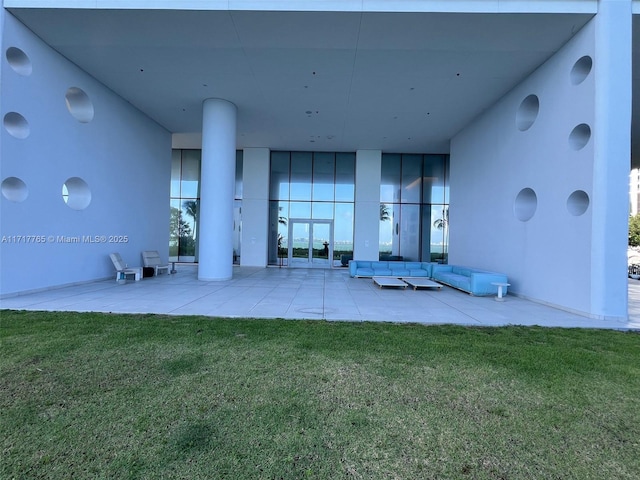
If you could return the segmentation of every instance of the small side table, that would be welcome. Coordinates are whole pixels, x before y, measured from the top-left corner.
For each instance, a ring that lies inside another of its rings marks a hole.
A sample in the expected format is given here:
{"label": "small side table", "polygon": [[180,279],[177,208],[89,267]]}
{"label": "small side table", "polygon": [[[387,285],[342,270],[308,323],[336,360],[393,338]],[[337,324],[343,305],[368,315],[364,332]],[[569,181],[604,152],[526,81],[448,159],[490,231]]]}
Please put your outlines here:
{"label": "small side table", "polygon": [[492,285],[498,286],[498,290],[497,295],[495,298],[496,301],[503,302],[504,300],[503,291],[503,287],[507,287],[511,285],[508,283],[496,282],[492,282]]}

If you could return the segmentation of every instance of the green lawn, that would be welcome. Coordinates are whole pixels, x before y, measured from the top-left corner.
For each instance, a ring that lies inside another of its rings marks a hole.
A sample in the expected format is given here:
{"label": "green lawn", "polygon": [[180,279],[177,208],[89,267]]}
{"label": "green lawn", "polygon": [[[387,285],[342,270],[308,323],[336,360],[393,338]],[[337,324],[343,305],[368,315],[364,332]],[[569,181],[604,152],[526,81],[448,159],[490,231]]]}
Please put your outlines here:
{"label": "green lawn", "polygon": [[513,327],[496,328],[238,319],[131,315],[20,312],[0,311],[2,354],[0,358],[0,436],[2,443],[0,478],[209,479],[338,479],[342,478],[405,479],[640,479],[640,335],[631,332]]}

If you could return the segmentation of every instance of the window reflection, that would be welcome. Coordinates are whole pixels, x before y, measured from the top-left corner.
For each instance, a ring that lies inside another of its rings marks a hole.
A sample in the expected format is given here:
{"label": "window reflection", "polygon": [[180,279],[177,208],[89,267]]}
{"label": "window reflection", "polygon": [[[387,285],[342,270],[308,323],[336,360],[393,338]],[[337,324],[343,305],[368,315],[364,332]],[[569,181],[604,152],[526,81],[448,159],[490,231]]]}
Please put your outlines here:
{"label": "window reflection", "polygon": [[379,248],[380,256],[401,256],[406,260],[438,261],[446,263],[448,243],[448,201],[449,197],[448,174],[448,155],[411,155],[383,154],[382,158],[380,200],[380,241]]}
{"label": "window reflection", "polygon": [[314,201],[324,201],[333,202],[335,189],[335,154],[331,153],[315,153],[313,160],[313,186],[312,197]]}
{"label": "window reflection", "polygon": [[311,218],[316,219],[333,219],[334,215],[334,202],[312,202],[312,214]]}
{"label": "window reflection", "polygon": [[289,168],[290,164],[290,156],[289,152],[272,152],[271,157],[270,186],[270,200],[289,200],[289,196],[290,172]]}
{"label": "window reflection", "polygon": [[[445,178],[446,163],[443,159],[443,155],[426,155],[424,165],[424,174],[423,179],[424,183],[423,196],[423,203],[448,203],[448,183]],[[447,186],[446,192],[444,187]]]}
{"label": "window reflection", "polygon": [[[172,153],[170,188],[170,220],[169,261],[186,262],[198,262],[198,238],[201,164],[201,150],[174,149]],[[236,167],[234,213],[234,237],[233,245],[235,262],[239,257],[240,247],[242,183],[242,151],[236,151]]]}
{"label": "window reflection", "polygon": [[355,153],[336,153],[336,168],[335,191],[335,202],[354,202],[355,182]]}
{"label": "window reflection", "polygon": [[172,150],[171,178],[170,193],[170,197],[180,197],[180,187],[181,165],[181,150]]}
{"label": "window reflection", "polygon": [[182,150],[181,175],[181,187],[180,196],[183,198],[197,198],[199,195],[198,188],[199,190],[200,171],[201,151],[197,150]]}
{"label": "window reflection", "polygon": [[288,224],[281,224],[276,227],[283,211],[287,212],[287,219],[334,220],[333,239],[334,264],[340,264],[340,255],[351,255],[353,251],[353,222],[355,182],[355,153],[311,152],[271,152],[271,158],[269,264],[275,264],[282,261],[278,253],[288,255],[283,247],[287,242]]}
{"label": "window reflection", "polygon": [[422,180],[423,160],[422,155],[402,155],[401,174],[401,203],[421,203],[422,193]]}
{"label": "window reflection", "polygon": [[396,203],[400,202],[401,170],[401,156],[394,154],[383,154],[382,159],[381,179],[380,190],[380,201],[383,203]]}
{"label": "window reflection", "polygon": [[342,255],[349,255],[353,253],[354,223],[354,203],[335,203],[334,226],[334,257],[339,260]]}
{"label": "window reflection", "polygon": [[290,200],[294,200],[311,201],[312,167],[312,156],[311,152],[293,152],[291,155],[291,164],[290,169],[291,173],[290,182]]}

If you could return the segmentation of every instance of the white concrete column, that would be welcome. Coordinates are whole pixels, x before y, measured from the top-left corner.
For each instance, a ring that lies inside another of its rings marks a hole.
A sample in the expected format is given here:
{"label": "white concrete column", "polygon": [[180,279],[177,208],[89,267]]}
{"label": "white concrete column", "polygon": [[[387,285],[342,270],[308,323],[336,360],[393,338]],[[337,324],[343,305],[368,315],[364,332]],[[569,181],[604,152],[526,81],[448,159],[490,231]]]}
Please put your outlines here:
{"label": "white concrete column", "polygon": [[377,261],[379,257],[379,238],[380,204],[381,158],[382,154],[381,150],[358,150],[356,154],[355,199],[354,257],[358,260],[366,260]]}
{"label": "white concrete column", "polygon": [[266,267],[268,260],[269,203],[270,153],[269,148],[245,148],[243,152],[243,183],[241,243],[242,251],[240,262],[242,266]]}
{"label": "white concrete column", "polygon": [[198,280],[221,281],[232,278],[233,260],[233,206],[235,181],[236,143],[236,126],[237,110],[235,105],[223,99],[206,99],[203,103],[203,112],[201,178],[199,225],[199,253]]}
{"label": "white concrete column", "polygon": [[594,71],[595,75],[595,122],[593,131],[594,149],[593,193],[591,201],[592,215],[592,278],[591,311],[595,316],[603,318],[628,318],[627,258],[626,254],[628,238],[628,184],[631,154],[630,147],[632,76],[632,0],[599,0],[596,20]]}

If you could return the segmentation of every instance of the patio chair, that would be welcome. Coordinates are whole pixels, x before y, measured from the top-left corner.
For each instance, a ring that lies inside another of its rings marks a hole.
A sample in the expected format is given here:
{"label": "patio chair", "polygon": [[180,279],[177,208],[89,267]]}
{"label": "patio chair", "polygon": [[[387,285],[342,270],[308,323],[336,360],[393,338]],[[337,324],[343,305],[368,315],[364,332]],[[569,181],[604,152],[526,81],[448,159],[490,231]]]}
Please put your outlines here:
{"label": "patio chair", "polygon": [[169,264],[163,265],[159,253],[156,251],[143,251],[142,254],[144,267],[150,268],[154,268],[154,275],[157,276],[160,272],[165,271],[169,274]]}
{"label": "patio chair", "polygon": [[141,277],[141,267],[129,267],[123,260],[120,254],[118,252],[109,254],[110,257],[116,270],[116,281],[121,280],[125,280],[128,275],[134,275],[135,281],[139,281]]}

